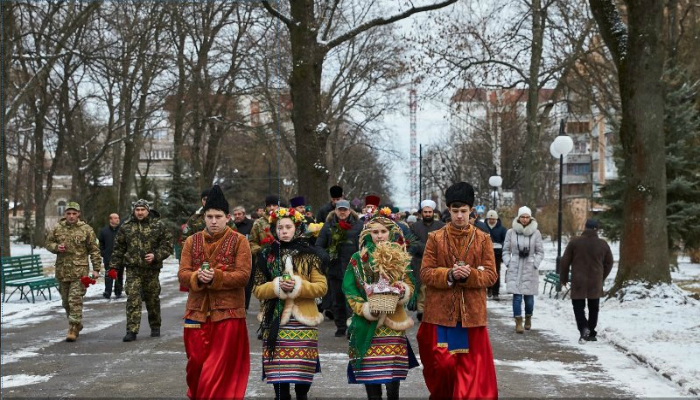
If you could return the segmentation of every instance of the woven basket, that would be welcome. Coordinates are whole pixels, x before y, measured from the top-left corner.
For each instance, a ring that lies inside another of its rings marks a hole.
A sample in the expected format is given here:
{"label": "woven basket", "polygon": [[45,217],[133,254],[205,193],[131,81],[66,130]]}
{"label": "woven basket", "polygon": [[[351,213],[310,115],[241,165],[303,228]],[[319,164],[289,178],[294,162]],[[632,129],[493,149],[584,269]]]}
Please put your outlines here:
{"label": "woven basket", "polygon": [[369,305],[370,311],[375,312],[379,312],[389,314],[394,314],[399,298],[399,294],[387,293],[384,294],[372,294],[369,298]]}

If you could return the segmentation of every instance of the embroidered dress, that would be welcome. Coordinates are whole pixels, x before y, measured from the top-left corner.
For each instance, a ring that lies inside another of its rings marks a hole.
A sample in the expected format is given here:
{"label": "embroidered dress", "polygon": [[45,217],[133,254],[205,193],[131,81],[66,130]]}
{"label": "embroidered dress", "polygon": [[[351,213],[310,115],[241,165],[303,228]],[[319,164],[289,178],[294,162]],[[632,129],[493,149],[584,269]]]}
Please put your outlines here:
{"label": "embroidered dress", "polygon": [[320,372],[320,363],[318,351],[318,328],[304,325],[292,317],[288,323],[280,327],[277,341],[274,353],[271,358],[266,339],[263,345],[263,378],[266,378],[268,383],[302,383],[311,384],[315,373]]}
{"label": "embroidered dress", "polygon": [[397,380],[406,380],[409,368],[418,365],[405,333],[383,326],[376,329],[369,348],[358,367],[352,368],[357,360],[357,354],[350,354],[351,359],[348,368],[349,383],[375,384],[386,383]]}

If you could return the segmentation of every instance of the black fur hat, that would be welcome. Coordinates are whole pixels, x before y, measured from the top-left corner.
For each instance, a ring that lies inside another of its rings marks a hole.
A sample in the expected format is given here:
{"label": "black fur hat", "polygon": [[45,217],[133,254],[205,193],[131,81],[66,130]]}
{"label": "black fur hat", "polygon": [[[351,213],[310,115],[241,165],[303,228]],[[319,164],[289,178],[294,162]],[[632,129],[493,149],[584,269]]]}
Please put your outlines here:
{"label": "black fur hat", "polygon": [[464,182],[460,182],[453,185],[448,188],[445,194],[446,198],[446,203],[448,207],[453,203],[458,202],[466,204],[471,207],[474,205],[475,195],[473,187],[468,183]]}
{"label": "black fur hat", "polygon": [[220,185],[214,185],[210,190],[205,204],[202,211],[203,213],[210,209],[220,210],[224,212],[225,214],[229,215],[229,204],[225,197],[223,192],[219,186]]}

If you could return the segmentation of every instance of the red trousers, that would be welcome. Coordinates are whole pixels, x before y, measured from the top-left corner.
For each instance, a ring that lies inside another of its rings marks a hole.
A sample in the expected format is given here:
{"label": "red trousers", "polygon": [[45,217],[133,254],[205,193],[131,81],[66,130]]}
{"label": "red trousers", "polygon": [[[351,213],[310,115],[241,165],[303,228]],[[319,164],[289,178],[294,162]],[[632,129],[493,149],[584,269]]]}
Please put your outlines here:
{"label": "red trousers", "polygon": [[187,396],[191,399],[244,399],[250,370],[250,351],[246,323],[246,319],[228,319],[217,322],[207,322],[200,324],[200,328],[184,326],[184,341],[188,361],[186,369],[186,378],[188,386]]}
{"label": "red trousers", "polygon": [[497,399],[498,393],[496,375],[492,351],[488,334],[486,327],[468,328],[469,353],[462,353],[450,354],[447,348],[437,347],[437,325],[422,322],[417,335],[424,378],[432,400],[443,399]]}

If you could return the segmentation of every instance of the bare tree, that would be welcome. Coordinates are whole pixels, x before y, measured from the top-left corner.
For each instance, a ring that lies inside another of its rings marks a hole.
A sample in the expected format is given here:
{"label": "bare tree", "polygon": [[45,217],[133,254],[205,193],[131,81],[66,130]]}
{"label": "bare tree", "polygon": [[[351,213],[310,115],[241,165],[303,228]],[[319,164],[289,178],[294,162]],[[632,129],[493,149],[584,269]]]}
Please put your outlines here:
{"label": "bare tree", "polygon": [[613,293],[636,281],[654,283],[671,281],[667,243],[666,198],[665,138],[663,134],[664,108],[664,93],[662,82],[665,53],[661,33],[664,20],[664,2],[648,0],[629,0],[625,1],[627,20],[626,24],[616,3],[611,0],[588,0],[603,39],[617,68],[622,112],[620,135],[623,156],[625,160],[623,171],[625,178],[623,200],[624,204],[623,229],[621,237],[620,262]]}
{"label": "bare tree", "polygon": [[[306,178],[299,182],[299,190],[307,195],[311,204],[316,207],[320,206],[326,197],[326,189],[329,176],[322,157],[325,153],[329,134],[325,128],[327,124],[322,113],[322,78],[324,62],[328,53],[334,48],[357,37],[361,34],[380,26],[390,24],[418,13],[437,9],[453,4],[457,0],[448,0],[420,7],[412,7],[389,17],[377,16],[349,29],[334,37],[329,36],[332,29],[339,22],[336,18],[341,7],[353,7],[338,0],[330,2],[319,2],[315,0],[291,1],[278,10],[267,1],[261,2],[266,10],[280,21],[290,33],[292,68],[289,78],[290,91],[293,104],[292,118],[296,143],[304,143],[304,146],[298,146],[296,155],[297,176]],[[369,6],[367,15],[373,7]],[[378,10],[374,2],[374,10]]]}

